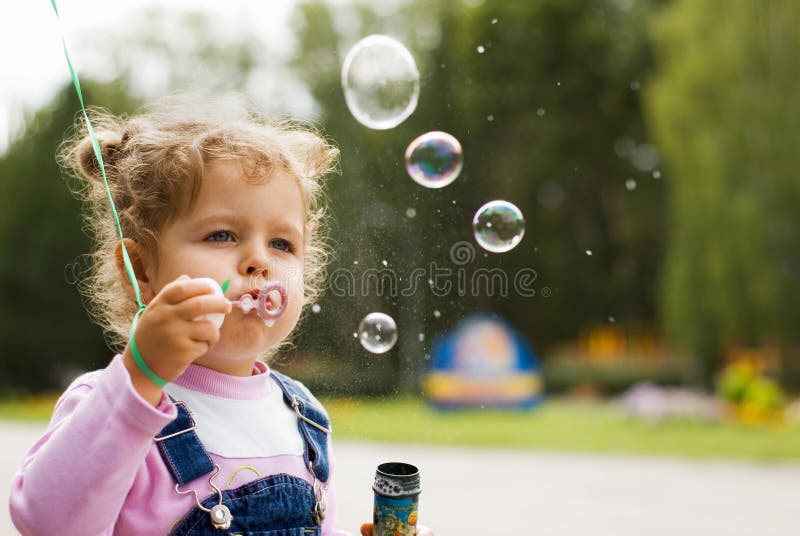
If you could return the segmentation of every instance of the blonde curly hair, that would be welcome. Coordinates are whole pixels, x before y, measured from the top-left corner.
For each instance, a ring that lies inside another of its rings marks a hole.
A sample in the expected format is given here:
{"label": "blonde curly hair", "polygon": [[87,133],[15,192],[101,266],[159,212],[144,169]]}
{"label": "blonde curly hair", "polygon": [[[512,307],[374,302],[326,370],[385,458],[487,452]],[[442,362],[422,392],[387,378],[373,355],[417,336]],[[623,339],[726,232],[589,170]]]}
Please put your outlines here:
{"label": "blonde curly hair", "polygon": [[[306,304],[314,301],[322,290],[329,251],[326,235],[326,210],[322,178],[337,168],[338,150],[313,128],[292,120],[270,121],[256,111],[243,97],[235,94],[218,97],[184,94],[162,99],[132,117],[117,117],[101,109],[90,109],[90,118],[100,145],[109,188],[118,213],[123,235],[151,253],[157,252],[159,233],[197,198],[205,167],[220,160],[238,160],[249,178],[268,176],[275,170],[286,172],[297,180],[305,206],[305,224],[304,296]],[[85,124],[79,119],[73,132],[61,146],[58,156],[61,167],[78,179],[75,192],[85,205],[84,221],[94,239],[90,270],[79,283],[79,290],[87,298],[89,315],[103,328],[112,349],[119,350],[127,343],[128,333],[137,305],[125,291],[126,282],[120,277],[115,252],[119,239],[100,170]]]}

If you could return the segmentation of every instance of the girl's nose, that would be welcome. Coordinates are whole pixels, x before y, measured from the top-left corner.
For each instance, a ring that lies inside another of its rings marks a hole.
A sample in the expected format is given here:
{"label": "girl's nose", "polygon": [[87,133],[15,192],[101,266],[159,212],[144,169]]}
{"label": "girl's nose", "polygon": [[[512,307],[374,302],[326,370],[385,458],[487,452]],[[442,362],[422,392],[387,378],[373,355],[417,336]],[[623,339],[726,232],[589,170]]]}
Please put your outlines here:
{"label": "girl's nose", "polygon": [[240,268],[241,272],[249,276],[267,276],[269,271],[269,259],[265,249],[266,248],[255,246],[249,250],[247,255],[242,260]]}
{"label": "girl's nose", "polygon": [[253,266],[248,266],[246,271],[247,275],[259,275],[266,276],[269,270],[265,267]]}

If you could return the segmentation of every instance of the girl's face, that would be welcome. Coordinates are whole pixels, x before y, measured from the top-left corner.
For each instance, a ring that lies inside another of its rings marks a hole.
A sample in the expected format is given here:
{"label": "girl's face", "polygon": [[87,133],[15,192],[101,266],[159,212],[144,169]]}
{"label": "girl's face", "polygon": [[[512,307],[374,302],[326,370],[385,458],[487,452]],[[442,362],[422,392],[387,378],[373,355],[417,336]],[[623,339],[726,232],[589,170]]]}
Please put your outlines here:
{"label": "girl's face", "polygon": [[294,178],[278,169],[258,184],[248,182],[237,161],[219,161],[208,166],[196,201],[192,208],[167,225],[160,234],[158,259],[145,268],[147,295],[154,296],[168,283],[185,274],[191,277],[209,277],[221,283],[231,280],[225,296],[231,300],[238,300],[242,295],[258,289],[268,280],[276,280],[284,285],[288,293],[287,308],[271,328],[253,310],[246,314],[234,306],[221,328],[219,343],[194,363],[231,374],[250,375],[254,361],[285,338],[293,329],[300,316],[303,300],[303,287],[305,210],[298,183]]}

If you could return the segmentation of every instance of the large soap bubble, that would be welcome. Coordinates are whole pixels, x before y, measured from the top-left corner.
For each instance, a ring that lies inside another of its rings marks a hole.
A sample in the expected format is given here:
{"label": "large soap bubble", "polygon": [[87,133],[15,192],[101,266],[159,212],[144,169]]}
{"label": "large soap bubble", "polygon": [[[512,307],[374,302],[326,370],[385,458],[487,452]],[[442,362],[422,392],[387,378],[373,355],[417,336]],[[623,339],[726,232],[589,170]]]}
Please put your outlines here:
{"label": "large soap bubble", "polygon": [[473,225],[475,238],[479,245],[488,251],[498,253],[506,252],[514,248],[523,238],[525,231],[525,224],[524,217],[520,209],[510,202],[502,200],[493,200],[480,207],[473,218]]}
{"label": "large soap bubble", "polygon": [[370,352],[378,354],[386,352],[392,348],[397,340],[397,327],[393,318],[386,314],[379,312],[374,312],[369,314],[360,322],[358,330],[359,339],[363,347]]}
{"label": "large soap bubble", "polygon": [[419,72],[413,57],[403,44],[393,38],[382,35],[371,35],[361,40],[353,46],[345,58],[342,68],[342,84],[348,109],[358,121],[369,128],[380,130],[390,129],[400,124],[413,113],[417,105],[420,88]]}
{"label": "large soap bubble", "polygon": [[405,153],[405,162],[407,171],[411,178],[421,185],[430,188],[442,188],[452,183],[458,176],[463,166],[463,155],[461,145],[457,139],[448,133],[437,131],[432,131],[418,137],[410,143]]}

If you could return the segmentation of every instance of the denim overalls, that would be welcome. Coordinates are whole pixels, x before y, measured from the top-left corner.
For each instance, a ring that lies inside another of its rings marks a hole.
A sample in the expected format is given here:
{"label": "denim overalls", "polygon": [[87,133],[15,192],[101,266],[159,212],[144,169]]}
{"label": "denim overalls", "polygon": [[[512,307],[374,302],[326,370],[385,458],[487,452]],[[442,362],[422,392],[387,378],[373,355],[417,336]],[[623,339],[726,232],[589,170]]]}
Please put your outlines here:
{"label": "denim overalls", "polygon": [[[314,478],[314,486],[295,476],[280,474],[260,478],[235,489],[222,491],[209,479],[210,484],[216,492],[202,501],[197,500],[198,505],[173,527],[170,534],[174,536],[215,536],[230,535],[253,536],[303,536],[320,535],[325,512],[324,492],[329,473],[327,438],[329,432],[329,420],[315,401],[310,400],[306,392],[297,382],[275,371],[270,373],[282,390],[284,402],[297,413],[299,431],[304,441],[304,460]],[[155,439],[164,460],[177,482],[176,492],[197,494],[192,490],[181,489],[185,484],[201,476],[211,473],[211,479],[219,471],[194,431],[195,423],[185,404],[177,401],[178,417],[163,429]]]}

